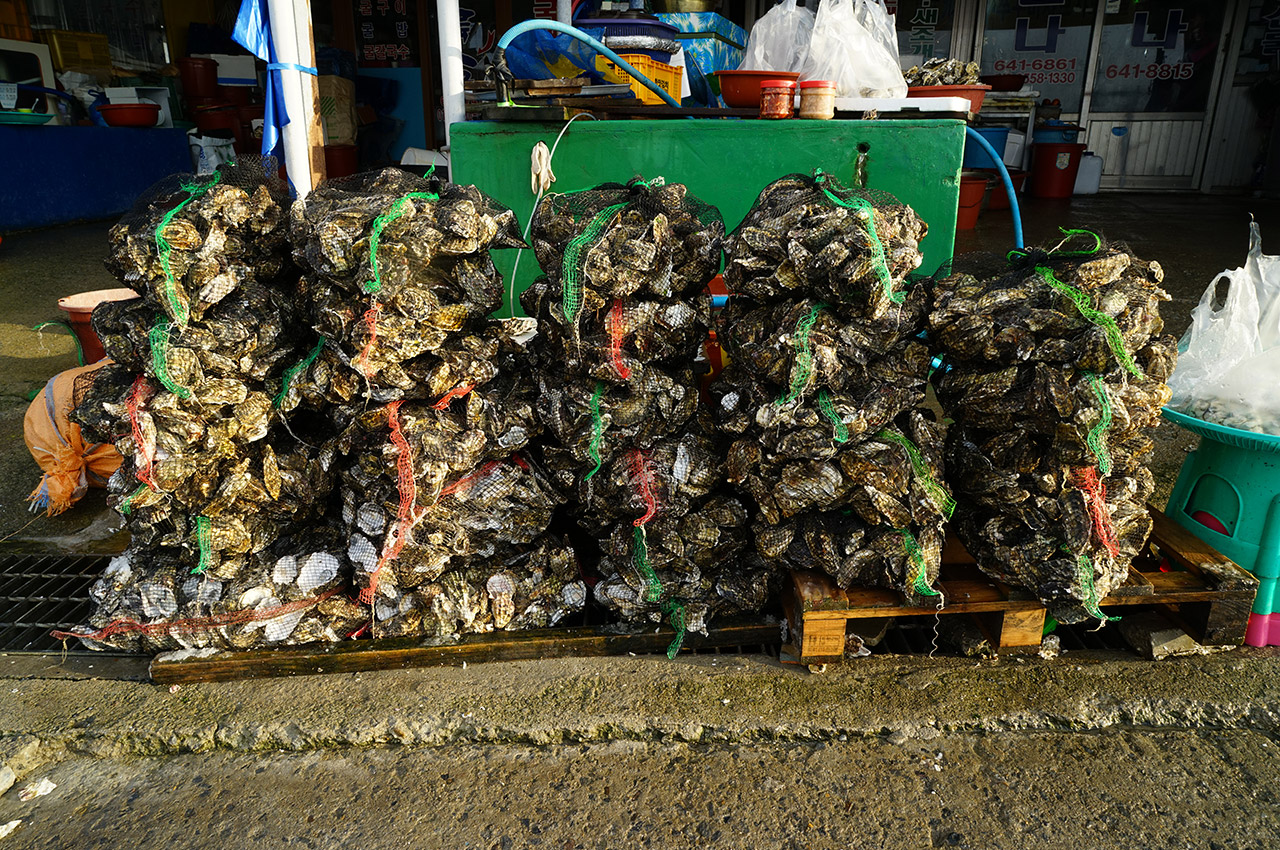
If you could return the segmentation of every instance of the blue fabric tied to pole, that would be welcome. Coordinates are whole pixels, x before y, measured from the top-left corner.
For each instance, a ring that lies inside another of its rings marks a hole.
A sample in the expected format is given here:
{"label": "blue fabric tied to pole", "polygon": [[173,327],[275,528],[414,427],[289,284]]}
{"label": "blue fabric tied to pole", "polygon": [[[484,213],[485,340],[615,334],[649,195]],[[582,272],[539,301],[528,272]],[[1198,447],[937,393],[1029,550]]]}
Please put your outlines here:
{"label": "blue fabric tied to pole", "polygon": [[279,162],[284,162],[283,151],[276,151],[282,142],[282,128],[291,121],[286,110],[281,73],[285,70],[296,70],[315,75],[316,69],[278,61],[274,43],[271,37],[269,12],[266,0],[243,0],[232,36],[235,41],[257,57],[267,62],[267,77],[265,97],[263,133],[261,150],[262,156],[275,156]]}

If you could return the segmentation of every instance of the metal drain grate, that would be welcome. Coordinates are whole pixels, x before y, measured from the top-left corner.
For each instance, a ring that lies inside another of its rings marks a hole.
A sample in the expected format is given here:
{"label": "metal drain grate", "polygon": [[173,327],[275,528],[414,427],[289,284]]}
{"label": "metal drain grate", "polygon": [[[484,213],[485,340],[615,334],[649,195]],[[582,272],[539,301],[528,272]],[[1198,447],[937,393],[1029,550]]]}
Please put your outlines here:
{"label": "metal drain grate", "polygon": [[87,621],[92,611],[89,589],[106,568],[109,558],[98,555],[0,555],[0,652],[60,652],[63,644],[50,635],[50,630],[67,628]]}

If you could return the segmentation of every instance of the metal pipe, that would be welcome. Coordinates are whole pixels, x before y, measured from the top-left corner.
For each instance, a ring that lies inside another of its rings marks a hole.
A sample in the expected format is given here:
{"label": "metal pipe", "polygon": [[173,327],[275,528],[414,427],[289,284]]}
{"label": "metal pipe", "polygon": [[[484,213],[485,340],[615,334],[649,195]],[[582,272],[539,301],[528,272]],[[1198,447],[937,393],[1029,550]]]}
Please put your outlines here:
{"label": "metal pipe", "polygon": [[532,30],[543,29],[563,33],[578,39],[609,59],[672,106],[681,107],[681,103],[647,77],[624,60],[598,40],[575,28],[557,21],[541,20],[529,20],[517,24],[507,31],[499,41],[497,47],[502,50],[506,49],[516,37]]}
{"label": "metal pipe", "polygon": [[[441,83],[443,98],[445,134],[445,149],[449,148],[451,124],[465,121],[465,102],[464,77],[459,0],[441,0],[437,4],[438,31],[441,56]],[[433,120],[431,116],[427,116],[428,120]]]}
{"label": "metal pipe", "polygon": [[[279,71],[286,110],[290,121],[281,128],[286,172],[299,198],[304,197],[313,189],[312,180],[310,143],[308,131],[311,120],[310,100],[304,88],[300,72],[291,69]],[[277,63],[307,66],[314,64],[313,50],[304,50],[299,38],[299,25],[309,26],[310,16],[308,0],[268,0],[268,5],[271,36]],[[305,15],[299,20],[299,11]]]}
{"label": "metal pipe", "polygon": [[573,0],[558,0],[557,5],[557,21],[564,24],[571,24],[573,15]]}
{"label": "metal pipe", "polygon": [[983,136],[972,128],[966,125],[966,133],[969,139],[975,141],[983,148],[995,165],[998,173],[1002,179],[1010,204],[1014,229],[1015,247],[1019,249],[1024,248],[1023,230],[1019,206],[1014,188],[1008,172],[1001,159],[992,146]]}

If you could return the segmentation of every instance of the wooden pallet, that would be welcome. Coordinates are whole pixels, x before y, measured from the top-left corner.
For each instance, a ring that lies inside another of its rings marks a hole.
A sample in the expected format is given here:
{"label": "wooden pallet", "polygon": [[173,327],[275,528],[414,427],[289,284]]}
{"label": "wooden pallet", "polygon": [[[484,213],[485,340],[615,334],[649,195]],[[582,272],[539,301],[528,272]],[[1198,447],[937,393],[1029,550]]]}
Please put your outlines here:
{"label": "wooden pallet", "polygon": [[[826,573],[794,570],[783,602],[790,628],[791,642],[783,651],[811,667],[844,660],[847,636],[877,633],[889,617],[972,615],[991,646],[1004,653],[1033,650],[1041,644],[1046,614],[1044,606],[1030,592],[1005,585],[982,574],[959,542],[950,536],[944,549],[939,585],[946,605],[939,609],[908,606],[903,595],[895,591],[861,588],[839,589]],[[1251,575],[1152,507],[1153,533],[1144,554],[1136,559],[1125,582],[1099,604],[1106,610],[1136,606],[1157,607],[1203,645],[1241,645],[1258,582]],[[1162,561],[1174,568],[1166,572],[1159,569]]]}
{"label": "wooden pallet", "polygon": [[[664,652],[676,635],[666,626],[628,633],[616,625],[588,627],[569,627],[469,635],[452,644],[433,644],[418,638],[349,641],[344,643],[249,651],[225,651],[203,657],[159,655],[150,666],[150,678],[158,684],[180,684],[330,673],[401,669],[494,661],[618,655]],[[781,632],[778,620],[765,617],[727,619],[710,627],[706,636],[691,632],[685,635],[684,650],[747,647],[777,646]]]}

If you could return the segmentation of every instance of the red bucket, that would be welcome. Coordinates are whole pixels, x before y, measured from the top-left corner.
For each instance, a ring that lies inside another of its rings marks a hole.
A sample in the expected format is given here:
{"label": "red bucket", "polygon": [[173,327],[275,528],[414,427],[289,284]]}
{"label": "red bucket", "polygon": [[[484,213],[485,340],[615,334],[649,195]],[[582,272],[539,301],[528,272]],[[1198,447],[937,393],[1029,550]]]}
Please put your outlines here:
{"label": "red bucket", "polygon": [[964,172],[961,177],[956,228],[960,230],[975,229],[983,201],[991,178],[986,173]]}
{"label": "red bucket", "polygon": [[1085,144],[1038,143],[1033,145],[1031,194],[1037,197],[1048,198],[1068,198],[1072,196],[1082,156],[1086,148]]}
{"label": "red bucket", "polygon": [[187,97],[210,98],[216,96],[217,84],[217,61],[206,58],[187,57],[177,60],[184,93]]}
{"label": "red bucket", "polygon": [[352,175],[358,171],[358,147],[354,145],[325,145],[324,150],[326,173],[327,179],[335,179]]}
{"label": "red bucket", "polygon": [[90,324],[91,315],[95,307],[106,301],[130,300],[139,297],[138,293],[130,289],[119,288],[83,292],[61,298],[58,302],[59,308],[66,312],[71,326],[80,344],[85,364],[92,364],[102,359],[105,355],[101,341]]}
{"label": "red bucket", "polygon": [[[993,169],[979,169],[990,174],[996,179],[992,186],[992,190],[987,202],[987,210],[1002,210],[1011,209],[1011,205],[1004,185],[997,172]],[[1021,170],[1010,170],[1009,175],[1015,194],[1021,193],[1029,173]]]}

